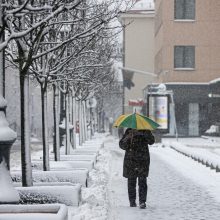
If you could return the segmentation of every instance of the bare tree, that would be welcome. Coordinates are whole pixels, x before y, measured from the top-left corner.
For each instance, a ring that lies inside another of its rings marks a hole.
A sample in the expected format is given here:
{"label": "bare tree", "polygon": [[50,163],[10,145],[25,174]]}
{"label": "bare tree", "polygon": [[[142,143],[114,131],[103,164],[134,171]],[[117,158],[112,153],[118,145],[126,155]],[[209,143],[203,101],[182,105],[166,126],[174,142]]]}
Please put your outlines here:
{"label": "bare tree", "polygon": [[[14,64],[19,70],[20,79],[21,123],[22,168],[23,180],[22,178],[23,186],[28,186],[32,184],[31,175],[29,130],[28,89],[29,74],[35,74],[42,87],[42,109],[46,107],[45,97],[48,80],[56,74],[57,80],[64,72],[64,66],[69,65],[71,58],[64,57],[65,48],[70,47],[79,52],[84,47],[81,45],[86,45],[94,36],[98,36],[104,38],[106,37],[103,31],[109,28],[107,24],[118,16],[120,9],[116,4],[112,5],[113,1],[105,1],[98,3],[92,0],[88,1],[72,0],[35,1],[29,0],[5,0],[3,5],[2,1],[1,3],[4,9],[2,18],[3,24],[0,28],[0,34],[6,34],[5,40],[0,43],[0,50],[6,49],[8,60]],[[76,85],[81,85],[83,79],[85,85],[90,84],[88,75],[92,76],[92,70],[88,70],[85,77],[80,74],[74,74],[74,78],[80,75],[80,79],[73,83]],[[59,62],[51,67],[50,63],[54,55],[61,58]],[[53,42],[51,36],[54,31],[57,40]],[[66,35],[64,30],[69,28],[71,30]],[[45,154],[48,155],[47,147],[45,147]],[[44,170],[48,169],[48,165],[45,164]],[[95,79],[98,79],[101,74],[100,72]],[[47,129],[45,124],[43,130]],[[100,81],[104,80],[102,76]],[[76,45],[80,45],[79,49]],[[74,54],[72,57],[76,57]],[[45,146],[47,145],[45,140]]]}

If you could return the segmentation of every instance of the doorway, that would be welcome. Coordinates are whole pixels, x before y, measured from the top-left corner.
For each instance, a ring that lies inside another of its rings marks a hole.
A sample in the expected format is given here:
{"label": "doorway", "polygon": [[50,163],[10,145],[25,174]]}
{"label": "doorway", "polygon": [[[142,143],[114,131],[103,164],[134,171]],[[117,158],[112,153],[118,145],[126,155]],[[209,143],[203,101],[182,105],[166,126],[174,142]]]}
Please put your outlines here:
{"label": "doorway", "polygon": [[189,136],[199,136],[199,104],[197,103],[189,103],[189,132]]}

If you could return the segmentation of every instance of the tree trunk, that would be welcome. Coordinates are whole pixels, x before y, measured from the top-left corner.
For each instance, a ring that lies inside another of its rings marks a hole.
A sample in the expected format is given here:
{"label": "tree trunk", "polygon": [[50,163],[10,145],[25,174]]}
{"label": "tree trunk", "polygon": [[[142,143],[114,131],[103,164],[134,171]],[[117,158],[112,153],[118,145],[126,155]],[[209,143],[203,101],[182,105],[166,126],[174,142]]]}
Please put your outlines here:
{"label": "tree trunk", "polygon": [[50,170],[49,163],[49,151],[48,134],[48,129],[47,112],[47,88],[43,88],[45,87],[41,84],[41,96],[42,114],[42,134],[43,152],[43,169],[44,171],[48,171]]}
{"label": "tree trunk", "polygon": [[82,105],[81,101],[79,101],[78,106],[78,111],[79,117],[78,115],[79,119],[79,145],[81,146],[83,142],[83,135],[82,120]]}
{"label": "tree trunk", "polygon": [[69,119],[69,100],[68,93],[66,93],[65,96],[65,107],[66,121],[65,125],[66,129],[66,152],[65,152],[68,156],[70,153],[70,134]]}
{"label": "tree trunk", "polygon": [[24,72],[20,71],[20,107],[21,127],[21,155],[22,175],[22,185],[25,186],[31,186],[33,185],[32,174],[31,157],[30,146],[30,135],[29,114],[29,79]]}
{"label": "tree trunk", "polygon": [[72,97],[73,106],[72,111],[73,111],[72,114],[72,119],[74,128],[73,129],[73,149],[76,149],[76,101],[74,95]]}
{"label": "tree trunk", "polygon": [[90,108],[90,121],[91,125],[90,123],[91,129],[91,139],[94,134],[94,121],[92,108]]}
{"label": "tree trunk", "polygon": [[53,109],[54,127],[53,138],[54,138],[53,142],[54,146],[54,159],[55,161],[59,161],[60,159],[60,143],[59,136],[60,138],[59,129],[59,91],[57,87],[57,85],[53,85]]}
{"label": "tree trunk", "polygon": [[[69,101],[69,110],[70,120],[70,124],[73,125],[73,105],[72,92],[70,92],[68,97]],[[73,130],[71,127],[70,132],[70,142],[73,147]]]}
{"label": "tree trunk", "polygon": [[86,108],[85,101],[83,101],[82,105],[83,103],[83,124],[84,126],[83,125],[84,131],[84,143],[87,139],[87,123]]}
{"label": "tree trunk", "polygon": [[[62,123],[65,117],[65,94],[61,91],[59,91],[59,122],[61,122]],[[60,143],[60,147],[66,144],[63,142],[65,141],[64,138],[64,130],[63,128],[59,130],[60,132],[59,131],[60,137],[59,135]]]}

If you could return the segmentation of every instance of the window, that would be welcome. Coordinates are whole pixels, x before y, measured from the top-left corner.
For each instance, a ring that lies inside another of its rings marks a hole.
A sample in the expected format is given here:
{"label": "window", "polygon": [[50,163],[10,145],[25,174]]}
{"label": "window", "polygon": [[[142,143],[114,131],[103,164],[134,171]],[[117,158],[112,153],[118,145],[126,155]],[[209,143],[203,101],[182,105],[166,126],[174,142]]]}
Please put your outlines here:
{"label": "window", "polygon": [[187,68],[194,69],[195,67],[195,46],[175,46],[174,49],[174,68]]}
{"label": "window", "polygon": [[175,0],[175,6],[174,10],[175,16],[174,14],[175,19],[184,20],[195,20],[195,0]]}

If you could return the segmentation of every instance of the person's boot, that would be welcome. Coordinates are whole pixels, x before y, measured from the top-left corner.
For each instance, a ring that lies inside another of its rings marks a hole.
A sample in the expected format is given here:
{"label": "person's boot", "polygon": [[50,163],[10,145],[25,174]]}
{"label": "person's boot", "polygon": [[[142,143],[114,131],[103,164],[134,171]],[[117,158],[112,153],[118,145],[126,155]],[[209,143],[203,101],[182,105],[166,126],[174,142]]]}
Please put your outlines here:
{"label": "person's boot", "polygon": [[140,202],[140,206],[139,204],[140,209],[145,209],[146,208],[146,204],[147,203],[143,202],[141,204]]}
{"label": "person's boot", "polygon": [[137,205],[135,201],[130,201],[130,207],[137,207]]}

